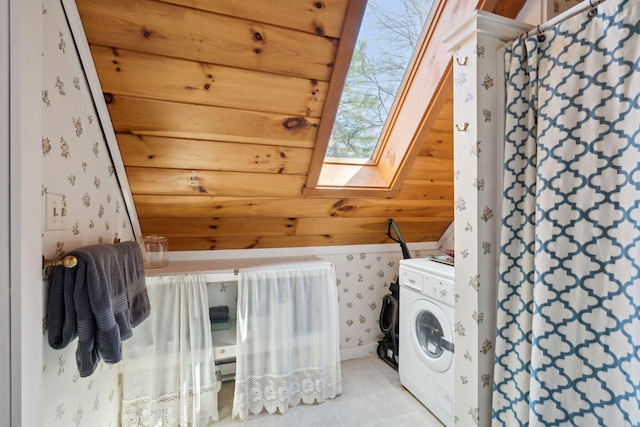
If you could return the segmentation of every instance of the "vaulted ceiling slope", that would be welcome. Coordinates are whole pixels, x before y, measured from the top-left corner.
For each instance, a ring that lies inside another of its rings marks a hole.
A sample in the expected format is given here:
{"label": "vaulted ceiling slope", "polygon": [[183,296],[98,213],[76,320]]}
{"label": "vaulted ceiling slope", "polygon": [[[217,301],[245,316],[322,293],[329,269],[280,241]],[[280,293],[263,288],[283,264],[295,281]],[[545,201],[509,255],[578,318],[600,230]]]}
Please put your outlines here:
{"label": "vaulted ceiling slope", "polygon": [[[374,194],[352,192],[303,195],[321,121],[333,119],[344,77],[333,65],[353,46],[340,46],[344,29],[359,23],[352,14],[358,0],[278,0],[164,0],[76,0],[112,121],[142,233],[168,236],[171,250],[239,249],[387,243],[387,219],[395,218],[407,242],[438,240],[453,220],[452,88],[450,66],[433,76],[440,88],[435,99],[425,99],[425,109],[430,115],[427,128],[416,129],[419,144],[407,165],[399,191]],[[447,30],[468,16],[475,7],[514,18],[525,0],[499,1],[448,0],[450,11],[439,19]],[[446,54],[442,46],[433,46],[433,50]]]}

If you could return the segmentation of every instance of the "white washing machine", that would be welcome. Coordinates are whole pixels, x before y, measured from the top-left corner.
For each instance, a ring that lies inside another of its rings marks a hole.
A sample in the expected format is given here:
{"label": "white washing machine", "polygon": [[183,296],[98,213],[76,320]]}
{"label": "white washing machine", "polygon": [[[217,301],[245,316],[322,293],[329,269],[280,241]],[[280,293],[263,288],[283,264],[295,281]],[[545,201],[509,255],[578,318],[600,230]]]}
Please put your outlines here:
{"label": "white washing machine", "polygon": [[398,370],[401,384],[419,400],[446,426],[453,426],[454,356],[454,267],[437,261],[421,258],[419,259],[404,259],[400,261],[399,274],[400,289],[399,318],[399,365]]}

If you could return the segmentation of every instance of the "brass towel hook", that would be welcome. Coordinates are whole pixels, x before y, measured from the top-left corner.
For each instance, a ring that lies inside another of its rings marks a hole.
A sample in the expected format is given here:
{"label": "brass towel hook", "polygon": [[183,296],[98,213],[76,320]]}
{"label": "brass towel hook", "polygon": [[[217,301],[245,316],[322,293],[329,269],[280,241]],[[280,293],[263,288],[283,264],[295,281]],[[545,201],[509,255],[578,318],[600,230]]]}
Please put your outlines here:
{"label": "brass towel hook", "polygon": [[455,126],[457,130],[463,132],[461,131],[466,131],[469,125],[469,123],[468,122],[464,122],[461,127],[459,124],[456,124]]}
{"label": "brass towel hook", "polygon": [[456,62],[461,66],[465,66],[467,63],[468,57],[465,56],[462,60],[458,57],[456,58]]}

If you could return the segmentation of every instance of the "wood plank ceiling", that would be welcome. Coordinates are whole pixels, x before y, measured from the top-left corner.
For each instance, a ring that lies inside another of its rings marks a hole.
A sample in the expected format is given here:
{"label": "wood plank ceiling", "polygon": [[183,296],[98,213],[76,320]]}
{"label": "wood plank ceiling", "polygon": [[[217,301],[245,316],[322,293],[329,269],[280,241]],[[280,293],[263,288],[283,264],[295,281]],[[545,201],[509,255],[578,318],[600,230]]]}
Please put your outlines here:
{"label": "wood plank ceiling", "polygon": [[[343,24],[354,19],[348,15],[349,0],[275,0],[267,2],[252,0],[109,0],[76,0],[116,134],[142,233],[168,236],[171,250],[237,249],[390,243],[386,235],[388,218],[395,218],[407,242],[436,241],[453,221],[453,171],[451,75],[435,76],[447,90],[443,91],[436,118],[425,135],[399,193],[363,197],[347,190],[343,196],[302,196],[321,120],[333,120],[334,111],[326,111],[327,94],[345,78],[332,70],[340,49]],[[514,18],[525,0],[502,2],[494,1],[481,2],[483,9]],[[461,11],[477,7],[477,1],[459,0],[457,6]]]}

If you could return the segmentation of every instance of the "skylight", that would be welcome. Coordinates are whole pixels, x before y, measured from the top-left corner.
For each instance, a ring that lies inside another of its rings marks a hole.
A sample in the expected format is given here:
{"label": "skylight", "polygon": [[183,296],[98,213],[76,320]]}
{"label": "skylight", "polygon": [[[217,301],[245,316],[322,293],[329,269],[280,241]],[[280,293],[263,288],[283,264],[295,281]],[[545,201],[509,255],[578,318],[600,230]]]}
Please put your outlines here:
{"label": "skylight", "polygon": [[386,122],[393,108],[395,99],[406,71],[420,40],[420,36],[433,4],[434,0],[369,0],[364,15],[328,146],[325,161],[329,161],[333,158],[341,158],[349,162],[363,162],[375,158],[376,150]]}

